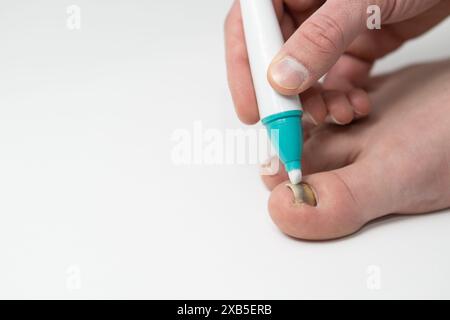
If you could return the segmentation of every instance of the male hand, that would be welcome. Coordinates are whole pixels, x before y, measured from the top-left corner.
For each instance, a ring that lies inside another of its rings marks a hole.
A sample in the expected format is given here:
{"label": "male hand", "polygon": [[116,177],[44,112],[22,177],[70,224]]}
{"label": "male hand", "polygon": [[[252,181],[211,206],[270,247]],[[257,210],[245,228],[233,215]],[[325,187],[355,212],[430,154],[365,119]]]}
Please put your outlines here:
{"label": "male hand", "polygon": [[[315,125],[323,123],[327,118],[338,124],[349,124],[354,118],[364,117],[370,112],[371,104],[365,87],[371,68],[376,60],[399,48],[406,41],[422,34],[446,18],[450,13],[450,0],[274,0],[274,4],[286,42],[284,46],[274,59],[268,71],[268,80],[275,90],[285,95],[301,94],[305,115]],[[226,21],[226,54],[228,70],[228,81],[238,116],[244,123],[251,124],[257,122],[259,118],[245,42],[239,2],[233,4]],[[380,30],[370,30],[366,24],[371,14],[367,12],[369,8],[380,8],[382,26]],[[318,83],[319,78],[326,75],[323,83]]]}

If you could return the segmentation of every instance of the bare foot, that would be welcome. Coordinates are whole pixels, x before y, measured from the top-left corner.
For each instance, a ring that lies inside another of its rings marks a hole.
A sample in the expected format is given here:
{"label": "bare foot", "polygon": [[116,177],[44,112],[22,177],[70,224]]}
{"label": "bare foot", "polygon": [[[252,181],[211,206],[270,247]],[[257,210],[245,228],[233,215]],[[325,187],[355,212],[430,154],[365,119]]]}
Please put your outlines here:
{"label": "bare foot", "polygon": [[275,176],[264,176],[264,181],[272,192],[269,202],[269,211],[274,221],[282,231],[297,238],[315,240],[337,238],[353,233],[370,221],[382,216],[394,213],[411,214],[428,212],[450,207],[450,60],[441,62],[410,67],[389,75],[377,78],[371,82],[370,95],[374,108],[373,113],[366,119],[344,127],[325,125],[313,130],[304,150],[304,172],[309,175],[303,180],[312,187],[317,199],[317,207],[294,203],[292,191],[286,187],[287,173],[281,172]]}

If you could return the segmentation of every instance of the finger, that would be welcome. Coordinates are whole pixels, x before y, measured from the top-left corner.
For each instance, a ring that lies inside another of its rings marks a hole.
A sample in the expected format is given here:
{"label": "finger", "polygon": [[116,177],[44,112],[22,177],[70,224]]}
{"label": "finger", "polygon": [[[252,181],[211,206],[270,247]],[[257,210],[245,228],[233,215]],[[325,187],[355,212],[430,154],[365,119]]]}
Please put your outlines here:
{"label": "finger", "polygon": [[319,7],[323,4],[325,0],[300,0],[302,1],[296,0],[284,0],[285,3],[288,7],[293,13],[302,13],[315,8]]}
{"label": "finger", "polygon": [[426,7],[432,6],[430,9],[420,14],[416,11],[416,16],[410,19],[397,23],[384,25],[381,30],[367,30],[359,35],[349,47],[347,52],[352,55],[366,61],[373,61],[399,48],[404,42],[417,37],[428,31],[446,19],[450,13],[450,1],[441,1],[432,7],[433,2],[427,1],[422,1]]}
{"label": "finger", "polygon": [[[231,93],[237,114],[241,121],[247,124],[255,124],[259,119],[259,114],[257,106],[257,101],[252,79],[245,39],[239,1],[235,1],[227,17],[225,24],[225,32],[227,71],[228,81]],[[283,35],[287,38],[295,31],[295,23],[290,15],[284,14],[284,7],[283,0],[275,0],[274,5]]]}
{"label": "finger", "polygon": [[291,15],[287,14],[284,13],[286,13],[285,8],[285,0],[273,0],[273,3],[276,15],[280,25],[282,33],[284,39],[288,39],[296,29],[296,24]]}
{"label": "finger", "polygon": [[447,2],[439,0],[415,1],[405,0],[401,1],[397,0],[398,1],[384,1],[380,2],[381,6],[382,17],[383,23],[389,24],[404,21],[415,17],[427,11],[431,8],[435,6],[440,2]]}
{"label": "finger", "polygon": [[[406,40],[417,37],[435,26],[440,23],[448,17],[450,13],[450,1],[432,0],[434,1],[420,1],[424,7],[420,8],[416,8],[416,10],[414,13],[414,18],[393,25],[391,26],[395,28],[395,32],[398,32],[398,35]],[[429,9],[421,14],[417,13],[425,8]]]}
{"label": "finger", "polygon": [[294,200],[292,191],[286,187],[284,182],[274,189],[269,200],[269,211],[274,222],[284,233],[300,239],[313,240],[321,240],[339,238],[354,233],[369,221],[387,213],[388,207],[384,205],[385,196],[382,180],[367,170],[364,162],[360,161],[346,167],[332,171],[319,173],[305,177],[305,181],[313,190],[317,203],[315,207]]}
{"label": "finger", "polygon": [[365,1],[353,1],[329,0],[304,22],[288,40],[269,68],[268,78],[273,87],[282,94],[289,95],[299,94],[309,88],[331,68],[349,45],[365,27],[366,9]]}
{"label": "finger", "polygon": [[239,1],[235,1],[227,17],[225,24],[225,43],[226,51],[227,73],[229,86],[236,111],[238,116],[241,121],[247,124],[255,124],[259,119],[259,114],[257,106],[256,96],[254,90],[245,42],[245,38],[242,23],[242,19],[240,10]]}

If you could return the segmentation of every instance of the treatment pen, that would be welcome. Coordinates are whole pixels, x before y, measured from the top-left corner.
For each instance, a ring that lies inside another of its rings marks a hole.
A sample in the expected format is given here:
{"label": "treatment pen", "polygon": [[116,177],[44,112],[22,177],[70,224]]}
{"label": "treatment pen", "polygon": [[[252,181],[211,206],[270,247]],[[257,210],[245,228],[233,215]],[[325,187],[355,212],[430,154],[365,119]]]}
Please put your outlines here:
{"label": "treatment pen", "polygon": [[303,113],[299,96],[285,96],[278,93],[272,88],[267,79],[267,71],[272,60],[282,47],[284,42],[279,23],[271,0],[240,0],[246,42],[251,70],[261,121],[266,128],[271,142],[288,173],[290,182],[297,185],[302,181],[301,160],[303,148],[303,132],[301,122]]}

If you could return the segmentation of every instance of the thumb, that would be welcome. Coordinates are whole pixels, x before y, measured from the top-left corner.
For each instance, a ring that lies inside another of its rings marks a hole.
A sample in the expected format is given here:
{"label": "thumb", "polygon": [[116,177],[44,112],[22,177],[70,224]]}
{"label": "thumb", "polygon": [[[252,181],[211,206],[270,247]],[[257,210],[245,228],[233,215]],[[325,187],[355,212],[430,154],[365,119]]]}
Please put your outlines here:
{"label": "thumb", "polygon": [[268,71],[268,79],[275,90],[285,95],[294,95],[302,92],[309,88],[331,68],[354,39],[362,32],[366,25],[367,2],[359,0],[353,1],[329,0],[303,23],[287,41],[279,53],[272,62]]}

